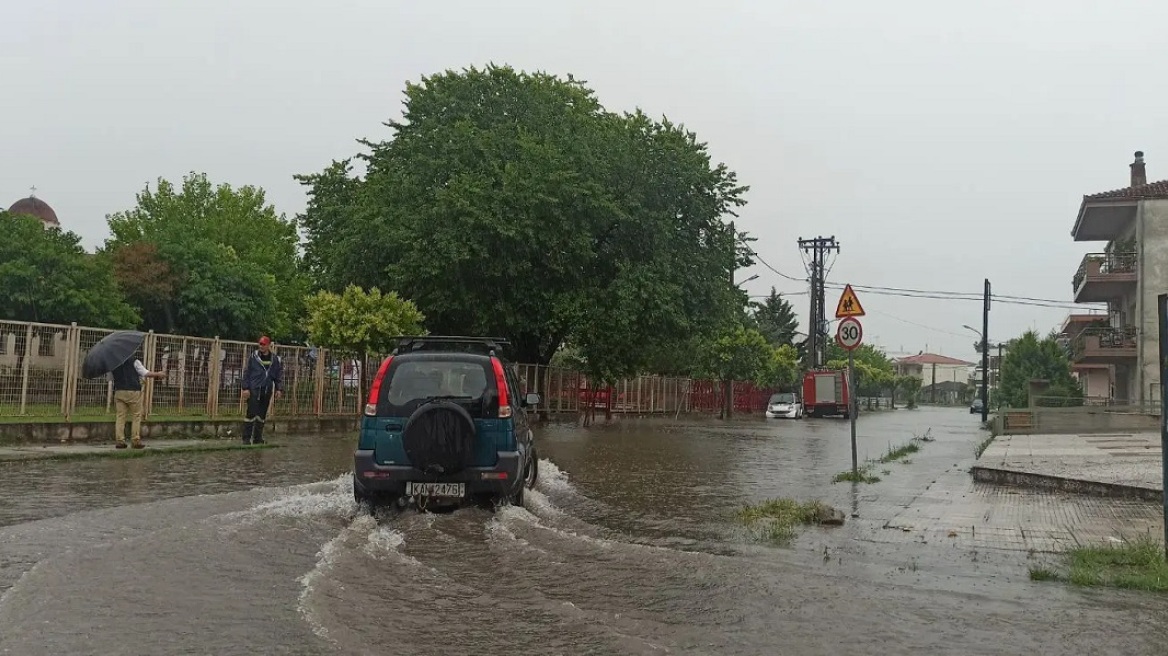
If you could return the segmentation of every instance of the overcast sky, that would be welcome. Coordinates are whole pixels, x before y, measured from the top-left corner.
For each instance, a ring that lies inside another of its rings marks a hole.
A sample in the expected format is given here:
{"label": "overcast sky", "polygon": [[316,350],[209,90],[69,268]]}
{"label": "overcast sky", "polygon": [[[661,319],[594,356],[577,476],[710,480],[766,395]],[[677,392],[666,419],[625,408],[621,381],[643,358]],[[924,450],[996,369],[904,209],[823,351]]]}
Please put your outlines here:
{"label": "overcast sky", "polygon": [[[315,171],[358,150],[355,138],[386,136],[380,123],[400,113],[403,83],[440,70],[492,62],[582,77],[610,110],[640,108],[687,124],[752,188],[738,225],[760,238],[755,247],[764,260],[789,277],[805,277],[796,238],[835,234],[842,246],[829,280],[874,286],[980,293],[985,277],[999,294],[1071,301],[1071,279],[1083,255],[1103,245],[1073,243],[1069,235],[1082,195],[1127,186],[1133,151],[1145,150],[1150,180],[1168,178],[1168,38],[1168,3],[1101,0],[749,2],[745,1],[401,1],[41,0],[6,5],[0,29],[0,146],[0,204],[28,195],[30,185],[92,249],[106,237],[105,215],[133,206],[135,193],[158,176],[176,180],[189,171],[207,172],[213,181],[262,186],[280,211],[294,216],[306,201],[292,174]],[[961,325],[980,326],[980,303],[877,295],[863,292],[866,337],[893,352],[927,350],[972,360],[974,336]],[[997,304],[991,315],[991,340],[1008,339],[1031,327],[1046,331],[1060,323],[1069,309]],[[806,327],[806,284],[782,278],[761,265],[738,274],[751,292],[790,291]]]}

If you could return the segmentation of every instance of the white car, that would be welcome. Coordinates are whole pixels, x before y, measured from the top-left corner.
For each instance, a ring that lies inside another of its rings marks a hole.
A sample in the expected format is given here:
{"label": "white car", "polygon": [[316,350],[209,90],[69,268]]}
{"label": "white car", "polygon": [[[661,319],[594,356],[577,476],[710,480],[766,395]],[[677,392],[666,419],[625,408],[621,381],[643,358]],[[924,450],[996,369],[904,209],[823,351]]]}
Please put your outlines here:
{"label": "white car", "polygon": [[771,396],[768,402],[765,412],[765,417],[769,419],[782,418],[800,419],[803,415],[803,407],[796,394],[792,393],[779,393]]}

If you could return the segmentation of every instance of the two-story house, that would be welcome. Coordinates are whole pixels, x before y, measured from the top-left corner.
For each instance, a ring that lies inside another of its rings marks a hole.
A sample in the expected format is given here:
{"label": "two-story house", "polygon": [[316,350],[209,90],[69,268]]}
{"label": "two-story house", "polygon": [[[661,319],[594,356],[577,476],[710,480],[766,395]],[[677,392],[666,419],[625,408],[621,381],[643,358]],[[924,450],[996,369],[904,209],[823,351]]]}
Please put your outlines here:
{"label": "two-story house", "polygon": [[1130,167],[1130,185],[1125,188],[1084,196],[1071,233],[1074,241],[1102,243],[1102,251],[1086,254],[1073,278],[1073,290],[1075,303],[1107,304],[1106,319],[1084,319],[1068,324],[1067,329],[1074,364],[1081,369],[1087,365],[1107,366],[1112,373],[1114,400],[1149,404],[1160,399],[1158,356],[1157,295],[1168,290],[1168,180],[1147,183],[1143,153],[1137,151]]}

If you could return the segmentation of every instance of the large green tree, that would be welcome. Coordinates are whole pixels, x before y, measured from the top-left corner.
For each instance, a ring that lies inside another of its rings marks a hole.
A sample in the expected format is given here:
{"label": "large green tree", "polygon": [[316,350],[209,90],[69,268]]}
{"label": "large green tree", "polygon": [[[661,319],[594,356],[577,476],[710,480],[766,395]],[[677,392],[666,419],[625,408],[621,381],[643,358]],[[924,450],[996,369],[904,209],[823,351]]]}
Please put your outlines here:
{"label": "large green tree", "polygon": [[1029,406],[1029,390],[1031,380],[1045,380],[1049,386],[1044,394],[1055,402],[1064,405],[1076,405],[1082,402],[1082,388],[1072,373],[1070,358],[1066,350],[1054,334],[1041,338],[1035,331],[1028,331],[1012,342],[1001,363],[1001,378],[1000,393],[1002,402],[1008,407],[1021,408]]}
{"label": "large green tree", "polygon": [[764,336],[772,346],[787,345],[794,345],[796,336],[798,332],[798,318],[790,302],[785,299],[772,286],[769,296],[761,302],[753,302],[751,317],[754,325]]}
{"label": "large green tree", "polygon": [[75,233],[52,228],[45,229],[39,219],[26,216],[16,216],[0,211],[0,276],[0,319],[65,324],[75,322],[81,325],[111,328],[133,328],[140,319],[123,297],[115,283],[110,263],[102,258],[86,253]]}
{"label": "large green tree", "polygon": [[417,303],[434,333],[497,335],[511,339],[514,358],[546,364],[566,340],[571,342],[593,378],[608,380],[646,370],[658,344],[681,344],[694,335],[714,333],[725,317],[737,312],[744,300],[729,280],[732,268],[746,259],[735,232],[722,220],[741,204],[745,190],[725,166],[712,164],[705,145],[681,126],[639,113],[619,115],[606,111],[587,87],[574,80],[493,67],[438,74],[407,86],[404,117],[389,123],[394,135],[386,141],[367,142],[365,178],[353,178],[347,162],[336,162],[320,174],[302,177],[311,198],[301,222],[306,234],[305,258],[316,279],[326,287],[390,285]]}
{"label": "large green tree", "polygon": [[214,185],[204,174],[189,174],[178,187],[161,178],[153,191],[149,186],[138,194],[135,208],[107,217],[112,235],[106,245],[124,292],[143,312],[148,327],[160,331],[249,339],[264,331],[284,338],[293,333],[301,316],[303,298],[308,288],[298,266],[298,236],[295,222],[284,218],[266,200],[263,190],[249,186]]}

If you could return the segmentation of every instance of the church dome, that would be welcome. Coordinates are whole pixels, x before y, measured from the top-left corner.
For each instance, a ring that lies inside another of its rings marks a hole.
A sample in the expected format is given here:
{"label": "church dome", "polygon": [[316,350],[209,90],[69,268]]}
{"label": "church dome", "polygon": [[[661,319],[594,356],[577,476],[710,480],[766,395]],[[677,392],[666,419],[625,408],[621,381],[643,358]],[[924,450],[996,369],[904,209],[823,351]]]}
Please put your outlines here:
{"label": "church dome", "polygon": [[47,227],[61,227],[55,211],[48,204],[34,196],[19,200],[8,209],[9,213],[15,215],[25,215],[32,216],[39,219]]}

